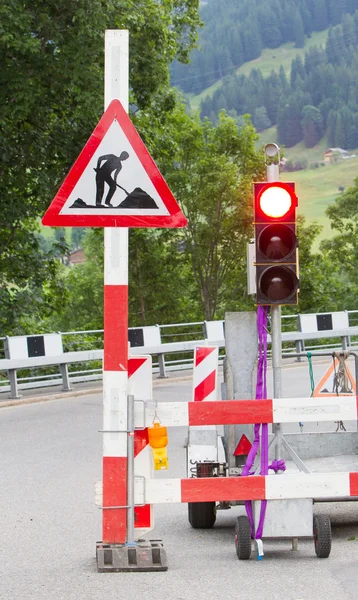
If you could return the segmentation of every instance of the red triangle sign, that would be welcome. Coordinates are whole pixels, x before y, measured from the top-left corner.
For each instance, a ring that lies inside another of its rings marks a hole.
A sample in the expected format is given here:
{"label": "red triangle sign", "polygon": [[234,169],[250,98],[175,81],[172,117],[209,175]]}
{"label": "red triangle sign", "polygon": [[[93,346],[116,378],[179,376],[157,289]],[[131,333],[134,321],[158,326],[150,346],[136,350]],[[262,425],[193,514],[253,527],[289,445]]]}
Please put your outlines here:
{"label": "red triangle sign", "polygon": [[43,225],[65,227],[158,227],[169,228],[184,227],[188,222],[119,100],[113,100],[103,115],[88,141],[65,179],[42,220]]}
{"label": "red triangle sign", "polygon": [[243,434],[235,450],[233,455],[236,456],[244,455],[248,455],[252,446],[251,442],[248,439],[245,434]]}

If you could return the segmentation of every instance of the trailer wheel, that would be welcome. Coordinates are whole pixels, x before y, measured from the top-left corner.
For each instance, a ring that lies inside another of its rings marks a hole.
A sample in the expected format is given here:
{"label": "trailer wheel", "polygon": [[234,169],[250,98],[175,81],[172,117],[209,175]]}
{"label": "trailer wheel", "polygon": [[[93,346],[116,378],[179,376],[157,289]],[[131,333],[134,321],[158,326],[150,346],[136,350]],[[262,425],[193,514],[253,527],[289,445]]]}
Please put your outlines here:
{"label": "trailer wheel", "polygon": [[235,529],[235,541],[236,553],[239,560],[248,560],[251,555],[251,529],[248,517],[244,515],[242,515],[237,518]]}
{"label": "trailer wheel", "polygon": [[188,503],[188,516],[189,522],[192,527],[196,529],[207,529],[212,528],[215,523],[216,519],[216,502],[198,502],[196,503]]}
{"label": "trailer wheel", "polygon": [[316,515],[314,518],[314,537],[315,551],[318,558],[328,558],[330,554],[331,550],[332,537],[331,532],[331,524],[329,516],[325,515]]}

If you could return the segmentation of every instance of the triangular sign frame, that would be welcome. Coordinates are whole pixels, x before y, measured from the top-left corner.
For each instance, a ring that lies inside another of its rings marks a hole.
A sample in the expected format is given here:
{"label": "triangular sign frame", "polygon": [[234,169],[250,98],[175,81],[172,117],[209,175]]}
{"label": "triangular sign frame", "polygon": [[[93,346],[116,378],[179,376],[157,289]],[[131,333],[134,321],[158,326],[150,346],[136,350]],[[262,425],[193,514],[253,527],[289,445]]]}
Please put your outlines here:
{"label": "triangular sign frame", "polygon": [[[333,392],[329,392],[321,391],[324,385],[328,380],[333,373],[334,369],[338,364],[338,361],[335,357],[334,360],[328,369],[324,374],[321,379],[315,387],[312,396],[315,397],[337,397],[337,394]],[[345,366],[346,373],[352,387],[352,396],[356,395],[356,383],[354,377],[347,366]],[[341,395],[348,395],[342,393]]]}
{"label": "triangular sign frame", "polygon": [[[42,224],[47,226],[68,227],[147,227],[176,228],[186,226],[187,221],[169,188],[119,100],[115,99],[110,104],[72,167],[42,219]],[[115,184],[127,194],[127,200],[122,202],[123,206],[115,207],[106,201],[103,189],[107,192],[108,181],[116,181],[115,177],[107,169],[106,179],[102,178],[102,196],[105,200],[105,204],[97,203],[98,188],[97,181],[98,164],[103,165],[108,155],[118,162],[120,157],[114,155],[120,152],[121,140],[131,152],[124,152],[125,158],[130,158],[127,169],[120,163],[119,169],[133,179],[134,191],[130,193],[117,183]],[[73,202],[74,195],[85,180],[91,182],[90,204],[80,198]],[[102,147],[107,149],[106,157],[99,157],[103,163],[95,162]],[[147,182],[147,190],[145,186],[137,187],[137,181]],[[112,151],[113,141],[119,143]],[[97,193],[92,193],[97,185]],[[108,151],[108,144],[110,144],[110,155]],[[149,206],[143,205],[146,201]]]}

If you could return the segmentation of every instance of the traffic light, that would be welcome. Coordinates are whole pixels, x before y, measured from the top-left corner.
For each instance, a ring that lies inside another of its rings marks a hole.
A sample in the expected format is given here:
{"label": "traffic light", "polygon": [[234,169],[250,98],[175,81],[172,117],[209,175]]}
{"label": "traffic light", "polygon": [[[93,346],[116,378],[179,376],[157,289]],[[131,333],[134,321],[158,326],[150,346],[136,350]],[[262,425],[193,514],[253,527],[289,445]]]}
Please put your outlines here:
{"label": "traffic light", "polygon": [[270,305],[297,304],[299,283],[298,276],[298,243],[296,231],[296,216],[297,200],[294,183],[270,182],[254,183],[254,215],[256,260],[255,258],[257,305]]}

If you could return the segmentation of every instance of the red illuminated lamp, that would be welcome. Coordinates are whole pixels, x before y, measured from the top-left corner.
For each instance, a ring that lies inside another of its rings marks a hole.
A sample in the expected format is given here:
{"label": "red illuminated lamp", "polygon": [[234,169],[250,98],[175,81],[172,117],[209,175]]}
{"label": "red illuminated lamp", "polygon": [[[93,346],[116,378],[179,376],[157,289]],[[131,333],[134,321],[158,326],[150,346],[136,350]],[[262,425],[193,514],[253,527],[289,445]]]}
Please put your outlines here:
{"label": "red illuminated lamp", "polygon": [[254,193],[255,205],[254,209],[255,217],[255,222],[268,222],[284,220],[287,221],[292,217],[293,222],[295,219],[295,213],[298,202],[295,192],[295,184],[290,182],[288,183],[276,182],[270,183],[266,182],[264,183],[254,183]]}

